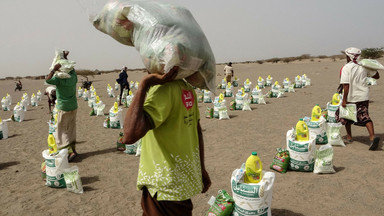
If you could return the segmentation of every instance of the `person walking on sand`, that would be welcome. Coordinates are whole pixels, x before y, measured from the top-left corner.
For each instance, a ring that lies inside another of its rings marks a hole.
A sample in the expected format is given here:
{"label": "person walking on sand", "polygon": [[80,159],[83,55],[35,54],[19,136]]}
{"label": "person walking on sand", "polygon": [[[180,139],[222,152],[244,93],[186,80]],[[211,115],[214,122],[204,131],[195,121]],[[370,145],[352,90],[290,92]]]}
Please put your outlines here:
{"label": "person walking on sand", "polygon": [[116,80],[117,83],[120,84],[120,93],[119,106],[123,104],[121,104],[122,98],[122,96],[124,89],[128,89],[129,92],[129,84],[128,80],[127,67],[123,67],[119,75],[119,78],[117,79]]}
{"label": "person walking on sand", "polygon": [[56,96],[56,90],[55,86],[48,86],[45,91],[44,95],[47,95],[48,99],[49,111],[50,114],[52,111],[51,106],[55,106]]}
{"label": "person walking on sand", "polygon": [[229,62],[224,68],[224,73],[226,80],[227,84],[229,81],[231,84],[231,79],[234,75],[234,71],[232,66],[232,62]]}
{"label": "person walking on sand", "polygon": [[[68,78],[62,79],[56,76],[53,76],[56,71],[59,71],[62,66],[60,63],[56,63],[46,78],[46,83],[56,86],[56,91],[57,101],[56,108],[58,109],[57,126],[56,133],[57,131],[57,137],[56,142],[58,149],[68,148],[68,161],[72,161],[78,155],[75,148],[76,140],[76,118],[78,105],[76,95],[76,84],[78,80],[77,75],[74,68],[68,73],[71,76]],[[55,59],[63,64],[66,62],[69,51],[64,50],[62,51],[56,52],[56,56]]]}
{"label": "person walking on sand", "polygon": [[350,120],[342,119],[338,120],[344,125],[346,129],[347,135],[346,137],[347,141],[352,142],[352,136],[351,125],[353,124],[359,126],[365,126],[368,130],[370,142],[369,150],[375,150],[378,148],[380,137],[375,137],[374,126],[368,112],[369,100],[369,88],[366,80],[368,76],[376,79],[380,79],[379,73],[376,71],[369,70],[359,65],[358,62],[361,52],[361,50],[357,48],[352,47],[345,50],[347,62],[341,70],[341,74],[340,83],[343,87],[343,101],[341,106],[346,107],[346,104],[356,104],[357,112],[357,123]]}
{"label": "person walking on sand", "polygon": [[178,67],[174,67],[167,73],[163,75],[155,74],[146,75],[142,80],[125,117],[123,143],[132,144],[142,138],[142,145],[137,183],[137,188],[142,190],[142,196],[141,203],[143,211],[143,216],[191,216],[193,207],[191,197],[199,193],[205,193],[209,188],[211,184],[210,178],[205,168],[204,157],[204,145],[201,127],[199,121],[200,116],[195,92],[191,86],[183,80],[174,80],[178,72]]}

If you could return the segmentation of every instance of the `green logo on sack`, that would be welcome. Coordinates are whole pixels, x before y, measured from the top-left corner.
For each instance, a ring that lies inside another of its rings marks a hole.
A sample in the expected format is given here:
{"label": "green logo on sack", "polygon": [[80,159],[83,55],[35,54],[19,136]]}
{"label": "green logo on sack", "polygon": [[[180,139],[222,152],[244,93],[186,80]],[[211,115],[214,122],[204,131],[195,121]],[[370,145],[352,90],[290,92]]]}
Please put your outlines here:
{"label": "green logo on sack", "polygon": [[236,181],[234,180],[232,180],[232,189],[234,194],[236,194],[247,197],[252,198],[258,198],[260,197],[259,194],[260,185],[253,185],[240,183],[236,183]]}
{"label": "green logo on sack", "polygon": [[290,140],[289,139],[289,143],[288,145],[291,150],[298,152],[308,152],[309,148],[309,144],[311,143],[306,143],[302,144],[294,142]]}

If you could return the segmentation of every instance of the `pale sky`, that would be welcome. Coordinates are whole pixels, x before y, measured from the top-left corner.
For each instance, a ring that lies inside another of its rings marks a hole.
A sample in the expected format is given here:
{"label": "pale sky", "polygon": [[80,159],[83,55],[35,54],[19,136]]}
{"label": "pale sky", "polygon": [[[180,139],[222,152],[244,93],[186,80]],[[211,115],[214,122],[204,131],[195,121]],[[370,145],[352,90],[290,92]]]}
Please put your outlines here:
{"label": "pale sky", "polygon": [[[298,56],[304,54],[309,54],[313,56],[338,54],[347,47],[354,46],[360,48],[384,47],[384,0],[378,0],[241,0],[161,0],[161,2],[176,4],[188,8],[203,30],[209,41],[217,63],[260,60],[276,57]],[[70,51],[69,59],[77,62],[76,69],[107,70],[119,69],[123,66],[130,68],[144,68],[143,64],[135,48],[122,45],[109,36],[95,29],[87,18],[89,13],[98,11],[107,0],[0,0],[0,77],[13,76],[31,76],[47,74],[54,56],[55,48],[62,48]]]}

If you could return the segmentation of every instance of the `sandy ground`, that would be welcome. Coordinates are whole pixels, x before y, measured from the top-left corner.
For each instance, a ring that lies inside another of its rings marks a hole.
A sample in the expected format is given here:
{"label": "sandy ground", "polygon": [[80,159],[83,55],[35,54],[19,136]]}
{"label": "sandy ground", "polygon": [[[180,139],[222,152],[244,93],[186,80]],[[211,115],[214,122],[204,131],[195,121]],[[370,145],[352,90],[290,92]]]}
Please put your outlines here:
{"label": "sandy ground", "polygon": [[[89,116],[90,109],[84,99],[78,99],[79,107],[77,117],[77,149],[80,154],[72,165],[78,165],[84,188],[84,194],[75,194],[63,189],[56,189],[45,186],[41,178],[40,167],[43,160],[41,152],[47,148],[48,122],[50,117],[48,113],[47,98],[44,96],[38,107],[29,107],[24,123],[8,122],[9,138],[5,140],[0,140],[0,215],[142,215],[140,203],[141,193],[135,189],[139,161],[139,157],[116,151],[116,141],[121,130],[103,128],[104,117]],[[264,166],[264,170],[270,171],[269,166],[273,159],[276,148],[286,146],[285,133],[296,124],[299,118],[310,115],[312,108],[316,103],[324,108],[338,87],[339,71],[345,60],[334,61],[324,59],[320,60],[272,64],[234,64],[235,74],[243,83],[247,77],[255,84],[259,76],[265,78],[269,75],[281,83],[286,76],[292,80],[297,75],[307,74],[313,85],[302,89],[296,89],[296,93],[286,93],[283,98],[266,99],[267,105],[251,105],[253,111],[229,111],[231,120],[205,119],[204,114],[206,107],[213,104],[199,104],[201,119],[205,142],[206,166],[212,180],[212,185],[208,192],[193,197],[194,215],[204,215],[210,206],[206,203],[211,196],[217,196],[217,190],[224,189],[230,192],[230,179],[232,171],[240,166],[253,151],[258,151]],[[378,151],[368,151],[368,134],[365,128],[353,126],[354,142],[345,147],[334,147],[334,158],[335,174],[319,174],[289,171],[285,174],[276,173],[276,179],[273,193],[272,214],[293,216],[306,215],[383,215],[384,177],[380,161],[384,155],[381,142]],[[382,94],[384,87],[379,79],[378,85],[371,87],[370,115],[374,122],[376,134],[384,139],[383,109],[384,105]],[[12,109],[24,92],[30,95],[46,88],[43,80],[31,80],[23,79],[23,91],[14,92],[14,81],[0,81],[0,97],[9,93],[13,99]],[[91,79],[98,94],[103,102],[107,104],[105,112],[109,110],[115,99],[108,97],[106,89],[108,83],[113,84],[119,73],[97,75]],[[139,81],[144,74],[140,72],[129,72],[129,80]],[[217,83],[223,78],[223,65],[217,65]],[[0,118],[7,119],[13,114],[9,111],[0,111]],[[345,131],[342,127],[341,133],[345,136]],[[83,79],[79,76],[79,86]]]}

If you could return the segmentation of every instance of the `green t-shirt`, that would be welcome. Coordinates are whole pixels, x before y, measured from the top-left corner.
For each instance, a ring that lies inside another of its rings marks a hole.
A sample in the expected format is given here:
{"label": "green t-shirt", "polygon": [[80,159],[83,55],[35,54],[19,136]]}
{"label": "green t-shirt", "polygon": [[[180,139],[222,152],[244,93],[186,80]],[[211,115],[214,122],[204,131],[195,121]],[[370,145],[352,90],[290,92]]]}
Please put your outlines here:
{"label": "green t-shirt", "polygon": [[144,104],[144,110],[151,118],[155,129],[149,130],[142,140],[142,146],[138,176],[137,186],[140,190],[143,186],[147,187],[152,197],[157,193],[157,200],[180,201],[186,200],[201,192],[203,187],[202,181],[198,134],[197,127],[200,114],[197,106],[196,93],[189,84],[182,80],[177,80],[164,84],[151,87],[147,93],[146,100]]}
{"label": "green t-shirt", "polygon": [[61,79],[55,76],[53,76],[50,80],[46,80],[46,83],[51,84],[56,86],[56,93],[57,101],[56,108],[59,110],[67,111],[71,111],[77,109],[78,107],[76,95],[76,85],[78,80],[77,77],[75,70],[72,70],[69,74],[71,77],[67,79]]}

